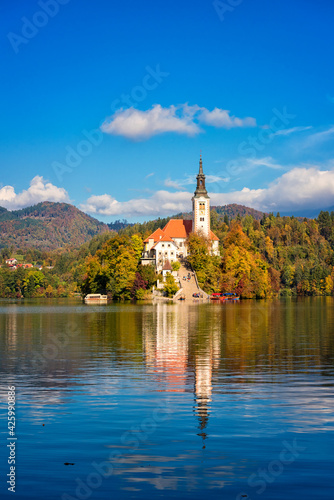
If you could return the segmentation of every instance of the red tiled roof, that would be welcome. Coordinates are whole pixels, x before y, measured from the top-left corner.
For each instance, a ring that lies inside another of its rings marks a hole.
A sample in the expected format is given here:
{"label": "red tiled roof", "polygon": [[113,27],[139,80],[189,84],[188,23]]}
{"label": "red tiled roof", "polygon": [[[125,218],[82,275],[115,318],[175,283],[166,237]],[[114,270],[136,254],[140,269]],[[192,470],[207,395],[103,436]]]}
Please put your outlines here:
{"label": "red tiled roof", "polygon": [[177,245],[175,243],[170,237],[165,234],[164,235],[159,241],[158,241],[154,244],[152,248],[154,248],[161,242],[168,242],[173,243],[176,247]]}
{"label": "red tiled roof", "polygon": [[171,242],[173,241],[171,237],[166,234],[164,234],[164,236],[158,241],[167,241]]}
{"label": "red tiled roof", "polygon": [[187,238],[187,237],[192,230],[192,220],[172,219],[166,224],[166,225],[163,230],[166,234],[172,238]]}
{"label": "red tiled roof", "polygon": [[219,238],[213,233],[214,232],[210,230],[210,240],[214,240],[219,241]]}
{"label": "red tiled roof", "polygon": [[144,240],[144,243],[148,243],[149,241],[149,239],[154,239],[154,242],[156,242],[160,240],[164,235],[164,233],[162,229],[159,228],[155,231]]}
{"label": "red tiled roof", "polygon": [[[186,238],[192,230],[192,220],[175,219],[171,219],[162,230],[160,228],[155,231],[143,241],[148,244],[149,239],[153,239],[155,244],[161,241],[172,241],[173,238]],[[210,240],[214,240],[219,241],[219,239],[210,229]]]}
{"label": "red tiled roof", "polygon": [[167,259],[162,269],[163,270],[172,270],[172,267],[168,259]]}

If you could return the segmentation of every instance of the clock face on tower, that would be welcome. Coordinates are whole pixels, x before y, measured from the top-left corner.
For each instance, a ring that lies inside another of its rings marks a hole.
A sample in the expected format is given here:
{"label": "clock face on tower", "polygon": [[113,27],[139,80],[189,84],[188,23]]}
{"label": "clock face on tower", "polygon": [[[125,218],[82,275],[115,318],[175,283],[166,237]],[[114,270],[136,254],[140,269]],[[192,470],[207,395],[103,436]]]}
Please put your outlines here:
{"label": "clock face on tower", "polygon": [[201,210],[199,211],[200,215],[205,215],[205,210]]}

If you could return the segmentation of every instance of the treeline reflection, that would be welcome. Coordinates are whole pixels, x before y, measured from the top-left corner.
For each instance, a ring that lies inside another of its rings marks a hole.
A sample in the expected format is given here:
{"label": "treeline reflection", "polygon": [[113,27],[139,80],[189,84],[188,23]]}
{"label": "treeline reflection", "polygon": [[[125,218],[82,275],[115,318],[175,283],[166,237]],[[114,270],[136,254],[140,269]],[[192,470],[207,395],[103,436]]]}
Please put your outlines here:
{"label": "treeline reflection", "polygon": [[34,308],[22,305],[2,307],[0,314],[1,375],[21,377],[27,383],[48,386],[48,382],[66,387],[77,383],[83,371],[96,378],[107,373],[119,381],[121,377],[130,377],[134,374],[151,379],[158,391],[185,392],[193,390],[198,404],[210,403],[213,387],[220,391],[222,380],[255,383],[262,377],[269,383],[279,376],[317,369],[320,373],[331,365],[333,353],[334,303],[332,296],[306,299],[277,301],[244,301],[239,304],[213,305],[181,304],[152,304],[143,305],[121,304],[91,309],[87,306],[55,306],[47,308],[39,307],[37,302]]}

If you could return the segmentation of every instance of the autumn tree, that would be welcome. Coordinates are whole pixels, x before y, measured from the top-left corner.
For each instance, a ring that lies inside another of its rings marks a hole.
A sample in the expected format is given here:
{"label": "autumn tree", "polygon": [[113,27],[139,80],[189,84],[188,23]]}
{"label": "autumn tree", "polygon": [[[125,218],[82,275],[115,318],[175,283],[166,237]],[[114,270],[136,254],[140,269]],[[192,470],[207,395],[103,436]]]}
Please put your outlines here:
{"label": "autumn tree", "polygon": [[194,233],[191,233],[188,238],[188,244],[189,254],[187,258],[188,261],[196,273],[198,281],[202,289],[208,293],[216,292],[219,290],[221,275],[220,263],[221,261],[220,257],[211,255],[210,250],[210,244],[209,240],[202,236]]}
{"label": "autumn tree", "polygon": [[117,236],[110,239],[96,252],[95,256],[88,256],[86,263],[86,276],[82,284],[82,289],[83,293],[109,293],[113,298],[120,299],[118,298],[126,299],[131,297],[131,292],[136,275],[138,260],[141,253],[140,244],[140,239],[136,237]]}
{"label": "autumn tree", "polygon": [[138,267],[138,271],[141,276],[147,283],[147,288],[152,288],[152,286],[156,284],[157,280],[157,274],[156,274],[154,265],[139,265]]}
{"label": "autumn tree", "polygon": [[242,297],[247,298],[263,298],[271,296],[272,292],[271,282],[268,270],[268,265],[262,257],[257,253],[248,237],[243,233],[241,225],[237,222],[230,224],[230,230],[224,241],[224,251],[222,259],[222,291],[226,292],[237,293]]}
{"label": "autumn tree", "polygon": [[147,288],[148,281],[144,280],[140,273],[137,270],[135,277],[131,290],[131,297],[139,299],[143,298],[143,293]]}
{"label": "autumn tree", "polygon": [[164,291],[168,297],[173,297],[178,290],[179,289],[172,274],[167,272],[166,279],[164,286]]}

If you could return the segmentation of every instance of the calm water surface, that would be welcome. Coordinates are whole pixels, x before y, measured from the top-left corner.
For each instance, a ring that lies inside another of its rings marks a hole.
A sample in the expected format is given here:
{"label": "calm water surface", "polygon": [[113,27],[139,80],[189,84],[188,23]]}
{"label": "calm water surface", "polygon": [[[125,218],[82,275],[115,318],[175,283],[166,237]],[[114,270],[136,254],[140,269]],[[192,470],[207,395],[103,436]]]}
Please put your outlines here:
{"label": "calm water surface", "polygon": [[[334,299],[320,298],[267,301],[244,301],[239,304],[136,304],[88,306],[72,301],[0,301],[1,442],[0,457],[0,498],[33,499],[153,499],[157,498],[198,499],[207,494],[214,499],[304,499],[330,499],[334,497],[333,478],[333,415]],[[15,385],[17,394],[16,495],[7,491],[7,385]]]}

